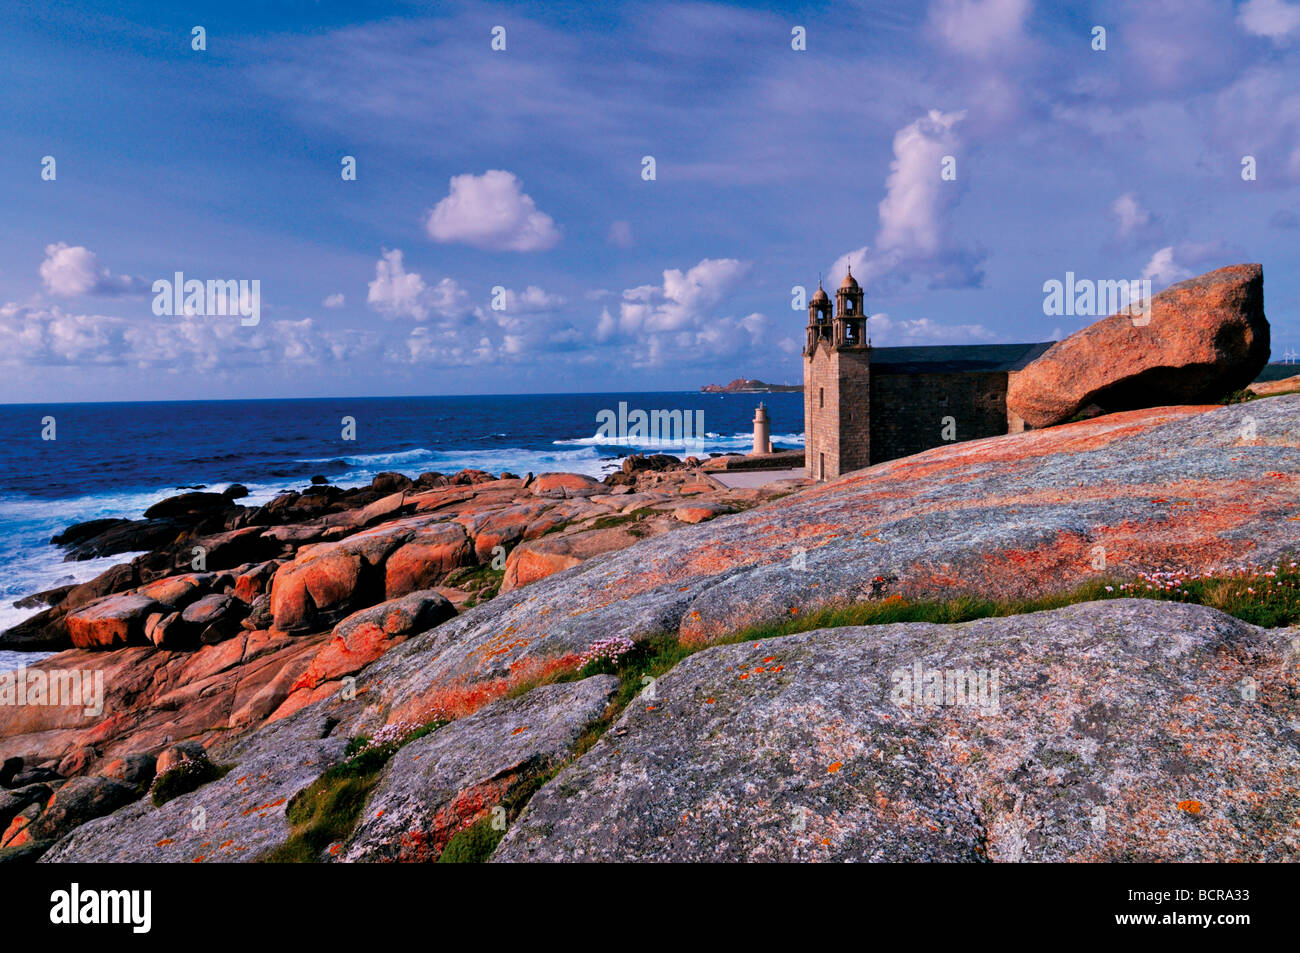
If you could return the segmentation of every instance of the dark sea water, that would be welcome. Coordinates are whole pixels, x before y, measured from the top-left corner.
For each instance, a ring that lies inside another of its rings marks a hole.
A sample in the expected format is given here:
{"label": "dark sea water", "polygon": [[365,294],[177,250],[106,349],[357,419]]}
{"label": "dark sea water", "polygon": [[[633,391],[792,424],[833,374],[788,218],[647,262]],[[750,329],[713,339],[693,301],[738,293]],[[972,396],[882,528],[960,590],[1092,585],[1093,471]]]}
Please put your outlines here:
{"label": "dark sea water", "polygon": [[[70,523],[101,517],[139,518],[152,503],[190,487],[219,490],[236,481],[250,489],[249,505],[265,502],[284,489],[301,489],[318,473],[340,486],[366,484],[381,470],[413,475],[432,470],[447,473],[471,466],[495,473],[565,471],[601,476],[631,452],[682,452],[681,446],[610,442],[597,439],[597,414],[626,402],[629,409],[704,411],[704,451],[750,450],[754,409],[761,400],[768,405],[775,446],[802,447],[802,394],[710,395],[693,392],[664,393],[123,403],[44,405],[0,405],[0,631],[34,612],[13,608],[13,599],[62,583],[85,580],[128,556],[68,564],[47,540]],[[56,440],[41,440],[42,417],[55,417]],[[343,417],[355,418],[356,441],[342,440]]]}

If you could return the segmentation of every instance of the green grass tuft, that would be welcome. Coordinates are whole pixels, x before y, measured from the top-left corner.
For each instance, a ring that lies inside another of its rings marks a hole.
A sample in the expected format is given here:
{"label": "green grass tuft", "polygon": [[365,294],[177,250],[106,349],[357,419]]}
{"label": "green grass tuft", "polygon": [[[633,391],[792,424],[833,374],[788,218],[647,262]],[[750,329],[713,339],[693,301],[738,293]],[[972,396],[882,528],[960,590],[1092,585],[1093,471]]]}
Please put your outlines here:
{"label": "green grass tuft", "polygon": [[442,727],[446,722],[434,721],[390,740],[376,743],[366,735],[349,740],[344,760],[328,769],[307,787],[290,800],[286,812],[292,833],[286,842],[262,855],[259,860],[270,863],[316,863],[332,844],[343,842],[351,835],[384,766],[401,747]]}
{"label": "green grass tuft", "polygon": [[230,771],[232,766],[223,766],[215,765],[206,758],[184,760],[174,767],[155,778],[150,788],[150,797],[155,807],[159,807],[171,800],[194,791],[204,785],[220,778]]}
{"label": "green grass tuft", "polygon": [[506,830],[497,830],[492,827],[492,819],[489,815],[452,836],[439,856],[437,863],[483,863],[487,861],[504,835]]}

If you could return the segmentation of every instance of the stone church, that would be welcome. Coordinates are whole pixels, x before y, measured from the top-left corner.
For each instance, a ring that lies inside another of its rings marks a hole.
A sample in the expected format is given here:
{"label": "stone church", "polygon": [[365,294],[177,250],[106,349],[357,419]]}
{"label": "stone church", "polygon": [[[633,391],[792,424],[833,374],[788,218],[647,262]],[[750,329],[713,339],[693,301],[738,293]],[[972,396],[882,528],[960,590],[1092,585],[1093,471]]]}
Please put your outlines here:
{"label": "stone church", "polygon": [[862,290],[850,269],[836,293],[835,308],[820,283],[808,306],[807,344],[804,350],[805,462],[808,475],[818,481],[951,442],[978,439],[1024,429],[1024,423],[1006,408],[1007,386],[1011,376],[1045,352],[1052,342],[963,346],[871,347]]}

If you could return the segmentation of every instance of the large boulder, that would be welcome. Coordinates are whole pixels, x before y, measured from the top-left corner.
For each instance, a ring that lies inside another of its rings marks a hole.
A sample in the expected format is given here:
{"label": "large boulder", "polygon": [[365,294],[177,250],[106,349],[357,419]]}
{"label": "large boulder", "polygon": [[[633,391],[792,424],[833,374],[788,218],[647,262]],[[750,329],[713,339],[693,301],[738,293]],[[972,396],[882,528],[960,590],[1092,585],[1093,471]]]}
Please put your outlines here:
{"label": "large boulder", "polygon": [[433,586],[455,568],[473,564],[475,560],[471,541],[462,525],[454,522],[437,522],[422,528],[389,556],[385,564],[385,597],[391,599]]}
{"label": "large boulder", "polygon": [[330,612],[340,612],[352,602],[360,584],[364,565],[361,555],[340,549],[327,548],[304,555],[300,553],[298,559],[285,565],[276,573],[272,584],[270,608],[276,628],[286,632],[305,631],[327,620]]}
{"label": "large boulder", "polygon": [[1009,380],[1006,406],[1034,428],[1066,421],[1091,404],[1109,412],[1159,406],[1213,402],[1250,384],[1267,362],[1270,351],[1270,329],[1264,313],[1262,265],[1240,263],[1173,285],[1153,298],[1149,315],[1113,314],[1059,341]]}
{"label": "large boulder", "polygon": [[190,492],[164,499],[150,506],[144,513],[145,519],[193,518],[227,510],[233,508],[233,502],[222,494],[207,492]]}
{"label": "large boulder", "polygon": [[789,861],[1261,862],[1295,860],[1300,758],[1290,726],[1291,648],[1287,632],[1260,629],[1205,607],[1141,600],[1114,600],[958,625],[915,623],[832,629],[705,649],[655,681],[652,697],[636,698],[594,748],[537,792],[498,848],[493,860],[702,862]]}

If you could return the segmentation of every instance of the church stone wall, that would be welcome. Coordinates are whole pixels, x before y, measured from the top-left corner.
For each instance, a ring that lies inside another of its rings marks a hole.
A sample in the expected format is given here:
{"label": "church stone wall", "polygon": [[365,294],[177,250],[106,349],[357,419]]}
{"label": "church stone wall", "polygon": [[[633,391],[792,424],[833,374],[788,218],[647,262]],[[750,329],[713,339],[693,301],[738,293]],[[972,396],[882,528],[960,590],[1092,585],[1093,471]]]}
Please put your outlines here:
{"label": "church stone wall", "polygon": [[1005,434],[1008,430],[1006,399],[1008,373],[1004,371],[983,373],[877,374],[871,376],[869,438],[873,464],[921,452],[947,442],[943,439],[944,417],[955,418],[955,441],[964,441]]}

